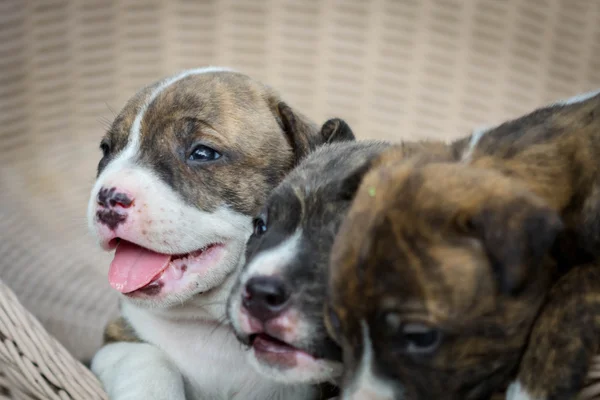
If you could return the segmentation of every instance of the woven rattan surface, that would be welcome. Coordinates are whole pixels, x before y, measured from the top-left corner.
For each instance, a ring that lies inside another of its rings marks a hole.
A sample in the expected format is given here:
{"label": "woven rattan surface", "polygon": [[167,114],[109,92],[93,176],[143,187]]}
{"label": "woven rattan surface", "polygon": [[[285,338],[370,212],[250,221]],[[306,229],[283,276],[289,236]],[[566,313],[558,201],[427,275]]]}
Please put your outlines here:
{"label": "woven rattan surface", "polygon": [[[109,256],[100,252],[86,230],[85,214],[88,194],[94,179],[99,139],[115,112],[140,86],[181,69],[211,64],[232,66],[276,87],[290,103],[320,122],[333,115],[346,118],[360,138],[411,139],[430,137],[451,139],[479,126],[495,123],[550,101],[600,87],[600,1],[593,0],[168,0],[0,0],[0,278],[14,291],[24,306],[77,358],[89,359],[100,343],[102,327],[116,311],[116,298],[105,280]],[[14,366],[3,347],[0,362]]]}

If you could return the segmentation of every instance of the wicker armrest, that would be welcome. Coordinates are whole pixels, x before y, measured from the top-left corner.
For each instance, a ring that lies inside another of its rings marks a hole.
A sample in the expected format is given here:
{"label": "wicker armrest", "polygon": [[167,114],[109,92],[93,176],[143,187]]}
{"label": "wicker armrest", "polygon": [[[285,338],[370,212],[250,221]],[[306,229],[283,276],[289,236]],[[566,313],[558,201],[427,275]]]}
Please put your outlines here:
{"label": "wicker armrest", "polygon": [[78,399],[85,400],[108,399],[99,382],[87,368],[73,357],[58,341],[48,334],[39,321],[22,306],[12,291],[0,280],[0,399]]}

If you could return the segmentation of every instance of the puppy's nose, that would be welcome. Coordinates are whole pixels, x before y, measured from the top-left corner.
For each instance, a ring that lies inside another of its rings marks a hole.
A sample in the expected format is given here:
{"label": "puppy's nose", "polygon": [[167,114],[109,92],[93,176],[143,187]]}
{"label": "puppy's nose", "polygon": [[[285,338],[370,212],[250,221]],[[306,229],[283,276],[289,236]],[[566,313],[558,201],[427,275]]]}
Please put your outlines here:
{"label": "puppy's nose", "polygon": [[277,316],[287,308],[289,298],[290,294],[283,280],[277,277],[266,277],[262,276],[252,278],[248,281],[245,287],[245,292],[243,296],[243,305],[252,316],[264,322]]}
{"label": "puppy's nose", "polygon": [[107,208],[113,208],[117,207],[128,208],[133,204],[133,199],[130,198],[126,193],[118,191],[115,187],[110,188],[102,187],[99,191],[97,197],[97,205]]}
{"label": "puppy's nose", "polygon": [[125,193],[118,191],[115,187],[109,188],[102,187],[99,191],[97,197],[97,201],[98,207],[96,213],[97,220],[114,231],[118,225],[126,221],[127,217],[127,209],[133,205],[133,199]]}

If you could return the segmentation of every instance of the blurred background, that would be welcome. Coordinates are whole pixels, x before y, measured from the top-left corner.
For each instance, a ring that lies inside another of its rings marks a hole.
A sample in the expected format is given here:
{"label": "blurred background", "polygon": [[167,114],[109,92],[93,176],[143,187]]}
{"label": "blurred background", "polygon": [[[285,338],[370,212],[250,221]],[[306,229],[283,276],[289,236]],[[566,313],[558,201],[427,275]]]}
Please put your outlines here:
{"label": "blurred background", "polygon": [[87,232],[85,212],[100,153],[98,141],[125,101],[144,85],[187,68],[209,65],[230,66],[276,87],[290,104],[320,123],[332,115],[345,118],[360,138],[402,139],[451,138],[469,134],[473,128],[496,123],[555,100],[600,87],[600,0],[146,0],[0,0],[0,278],[14,290],[22,302],[76,357],[89,359],[100,343],[103,326],[118,311],[115,293],[109,288],[106,276],[111,256],[101,252]]}

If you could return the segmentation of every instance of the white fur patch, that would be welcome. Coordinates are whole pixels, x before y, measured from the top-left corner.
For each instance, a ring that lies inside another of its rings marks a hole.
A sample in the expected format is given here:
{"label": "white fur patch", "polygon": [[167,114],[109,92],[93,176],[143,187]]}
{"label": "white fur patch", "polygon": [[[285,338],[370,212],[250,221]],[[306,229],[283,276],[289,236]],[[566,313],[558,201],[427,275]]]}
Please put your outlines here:
{"label": "white fur patch", "polygon": [[[210,212],[203,211],[197,207],[188,204],[150,169],[133,165],[116,170],[107,170],[98,181],[100,186],[117,188],[135,193],[135,205],[128,209],[127,219],[114,230],[117,236],[158,252],[168,254],[182,254],[196,250],[214,242],[249,236],[251,227],[251,217],[234,211],[226,207],[222,207]],[[105,226],[94,222],[96,208],[95,199],[90,201],[90,211],[88,217],[92,223],[92,232],[103,230]]]}
{"label": "white fur patch", "polygon": [[345,400],[400,400],[404,399],[404,394],[400,393],[395,396],[394,391],[389,384],[374,374],[373,369],[373,349],[371,340],[369,334],[369,329],[367,323],[363,320],[361,323],[363,339],[363,349],[362,356],[358,370],[351,383],[343,390],[342,397]]}
{"label": "white fur patch", "polygon": [[520,382],[516,381],[511,383],[508,388],[506,394],[506,400],[543,400],[545,399],[536,398],[532,397],[522,386]]}
{"label": "white fur patch", "polygon": [[94,374],[100,379],[110,399],[144,399],[167,400],[186,400],[183,378],[177,367],[169,360],[163,352],[154,346],[142,343],[123,343],[113,343],[105,346],[95,355],[91,367]]}
{"label": "white fur patch", "polygon": [[[247,353],[235,337],[228,324],[210,323],[202,319],[186,320],[167,318],[174,315],[173,310],[156,311],[140,309],[128,303],[123,303],[122,312],[134,327],[144,341],[157,344],[160,348],[159,352],[163,354],[164,361],[159,361],[155,354],[152,361],[142,354],[142,360],[147,362],[135,364],[138,368],[132,376],[136,379],[150,379],[159,368],[165,368],[164,364],[172,363],[177,366],[177,370],[186,377],[187,400],[204,399],[234,399],[243,400],[250,399],[297,400],[313,398],[314,388],[305,384],[297,385],[288,385],[277,383],[260,375],[247,361]],[[128,371],[138,357],[138,353],[130,353],[125,356],[132,358],[127,370],[119,364],[124,358],[112,357],[113,365],[117,370]],[[130,381],[129,373],[122,373],[120,380]],[[136,399],[155,398],[154,397],[131,397]],[[202,318],[196,305],[197,316]],[[106,363],[107,371],[111,367]],[[180,399],[174,396],[169,398]]]}
{"label": "white fur patch", "polygon": [[277,272],[286,267],[297,255],[300,249],[299,247],[301,242],[302,234],[302,230],[298,230],[288,238],[276,246],[272,248],[262,252],[256,256],[244,270],[240,281],[243,286],[252,276],[269,276],[277,274]]}
{"label": "white fur patch", "polygon": [[577,103],[583,102],[592,98],[599,94],[600,94],[600,90],[595,90],[597,91],[592,91],[576,95],[567,99],[557,101],[557,102],[552,105],[569,105]]}
{"label": "white fur patch", "polygon": [[463,153],[461,158],[461,162],[465,163],[469,163],[471,161],[472,155],[480,140],[484,135],[486,133],[495,128],[493,127],[486,127],[484,128],[479,128],[473,131],[469,145],[467,149]]}

